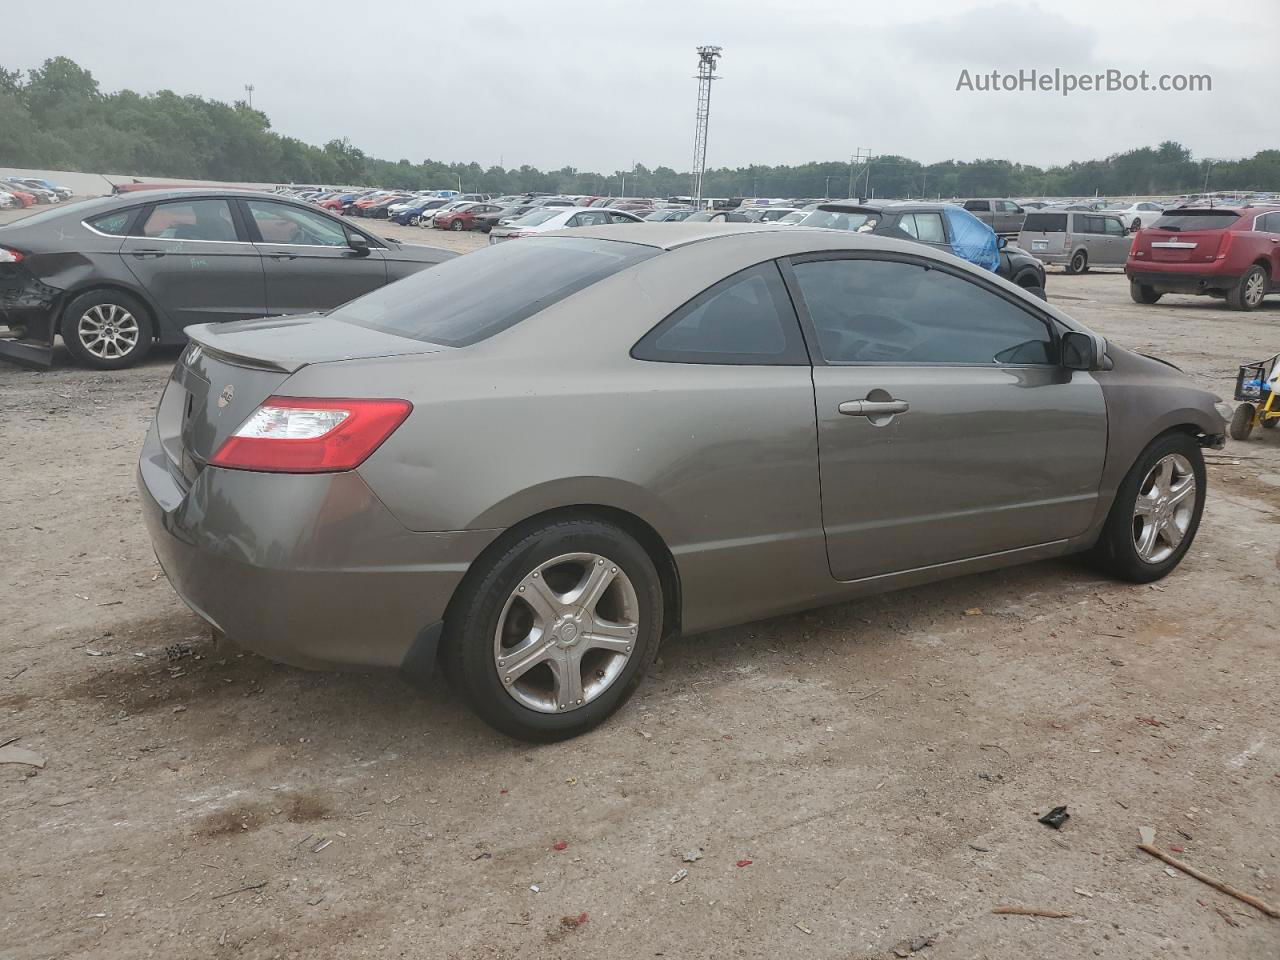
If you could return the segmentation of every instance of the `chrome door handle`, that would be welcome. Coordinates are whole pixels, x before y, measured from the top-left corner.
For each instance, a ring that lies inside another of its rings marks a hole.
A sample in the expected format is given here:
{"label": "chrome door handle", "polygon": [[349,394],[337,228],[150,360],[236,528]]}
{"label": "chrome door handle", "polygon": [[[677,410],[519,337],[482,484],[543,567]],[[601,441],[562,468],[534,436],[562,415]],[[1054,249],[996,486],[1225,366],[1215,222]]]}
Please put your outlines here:
{"label": "chrome door handle", "polygon": [[906,413],[909,409],[909,403],[902,400],[879,401],[863,400],[841,402],[838,407],[838,412],[843,415],[871,417],[876,416],[889,416]]}

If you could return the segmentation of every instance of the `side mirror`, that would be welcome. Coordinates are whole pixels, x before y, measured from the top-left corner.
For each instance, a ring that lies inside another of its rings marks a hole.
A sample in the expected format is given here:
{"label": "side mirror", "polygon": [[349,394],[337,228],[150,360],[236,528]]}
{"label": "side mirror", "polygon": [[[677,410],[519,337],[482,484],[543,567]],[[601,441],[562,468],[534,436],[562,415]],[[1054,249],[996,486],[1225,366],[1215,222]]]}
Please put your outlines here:
{"label": "side mirror", "polygon": [[998,249],[1005,249],[1008,245],[1008,238],[1004,236],[997,236],[997,245]]}
{"label": "side mirror", "polygon": [[354,233],[348,233],[347,238],[348,245],[353,252],[358,256],[367,256],[370,252],[370,246],[367,238],[360,234]]}
{"label": "side mirror", "polygon": [[1065,368],[1073,370],[1090,371],[1100,369],[1104,344],[1100,337],[1077,331],[1069,331],[1061,337],[1062,364]]}

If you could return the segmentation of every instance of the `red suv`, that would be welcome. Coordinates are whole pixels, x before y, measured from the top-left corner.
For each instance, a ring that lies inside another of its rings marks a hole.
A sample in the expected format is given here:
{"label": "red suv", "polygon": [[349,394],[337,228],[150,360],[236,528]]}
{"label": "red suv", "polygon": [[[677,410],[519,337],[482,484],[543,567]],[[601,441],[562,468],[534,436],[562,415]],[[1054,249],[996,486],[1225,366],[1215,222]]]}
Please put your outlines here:
{"label": "red suv", "polygon": [[1233,309],[1256,310],[1267,293],[1280,293],[1280,207],[1196,207],[1167,210],[1151,227],[1141,229],[1134,237],[1125,267],[1133,300],[1148,305],[1157,302],[1164,293],[1202,294],[1224,298]]}

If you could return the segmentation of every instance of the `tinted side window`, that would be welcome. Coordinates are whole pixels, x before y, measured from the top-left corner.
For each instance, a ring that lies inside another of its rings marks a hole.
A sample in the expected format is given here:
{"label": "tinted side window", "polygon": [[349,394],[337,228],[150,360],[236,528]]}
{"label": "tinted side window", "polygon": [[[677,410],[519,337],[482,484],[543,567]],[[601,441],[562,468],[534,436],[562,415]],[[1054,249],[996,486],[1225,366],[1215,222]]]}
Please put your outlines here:
{"label": "tinted side window", "polygon": [[291,245],[342,247],[347,246],[346,232],[342,227],[323,216],[304,209],[270,201],[248,200],[246,205],[253,220],[256,224],[264,242]]}
{"label": "tinted side window", "polygon": [[969,200],[964,203],[964,209],[969,211],[984,212],[989,212],[991,208],[989,201],[981,200]]}
{"label": "tinted side window", "polygon": [[660,323],[633,347],[632,354],[636,359],[673,362],[724,364],[804,364],[808,362],[802,343],[794,310],[777,266],[771,262],[746,269],[712,286]]}
{"label": "tinted side window", "polygon": [[1045,322],[977,283],[940,270],[908,263],[863,259],[834,259],[796,263],[794,270],[824,357],[831,362],[904,364],[954,363],[965,364],[1047,364],[1056,362],[1056,348]]}
{"label": "tinted side window", "polygon": [[149,238],[203,241],[234,241],[238,239],[228,203],[220,198],[202,200],[178,201],[158,203],[142,225],[141,235]]}
{"label": "tinted side window", "polygon": [[940,244],[946,242],[941,213],[916,213],[914,216],[918,239],[923,242]]}
{"label": "tinted side window", "polygon": [[99,216],[88,220],[87,223],[94,229],[102,233],[114,236],[124,236],[129,223],[136,211],[132,210],[119,211]]}
{"label": "tinted side window", "polygon": [[1102,222],[1104,230],[1108,235],[1121,236],[1125,233],[1123,225],[1119,219],[1112,217],[1103,217]]}

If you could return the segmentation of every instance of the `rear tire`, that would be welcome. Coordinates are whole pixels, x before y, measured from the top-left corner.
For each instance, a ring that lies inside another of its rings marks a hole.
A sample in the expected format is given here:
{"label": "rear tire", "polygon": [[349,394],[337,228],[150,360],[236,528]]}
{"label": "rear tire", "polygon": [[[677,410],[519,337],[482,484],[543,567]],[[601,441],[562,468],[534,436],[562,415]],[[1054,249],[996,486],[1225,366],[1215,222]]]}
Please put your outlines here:
{"label": "rear tire", "polygon": [[[1092,552],[1093,563],[1112,577],[1136,583],[1146,583],[1163,578],[1177,566],[1193,542],[1202,515],[1206,489],[1206,476],[1202,452],[1196,441],[1185,433],[1175,432],[1158,437],[1141,453],[1120,486],[1098,541]],[[1149,549],[1143,536],[1153,524],[1158,535],[1151,540]],[[1168,464],[1170,483],[1161,484],[1162,469]],[[1167,530],[1178,534],[1176,544],[1163,531]],[[1181,484],[1193,480],[1193,486],[1188,492]]]}
{"label": "rear tire", "polygon": [[1261,266],[1254,264],[1247,269],[1236,285],[1229,290],[1226,297],[1228,304],[1234,309],[1248,312],[1257,309],[1263,302],[1267,285],[1267,273]]}
{"label": "rear tire", "polygon": [[1074,253],[1065,269],[1066,274],[1082,274],[1088,272],[1088,259],[1087,254],[1083,249]]}
{"label": "rear tire", "polygon": [[1130,285],[1130,292],[1132,300],[1137,303],[1149,305],[1154,304],[1160,300],[1162,294],[1150,286],[1131,282]]}
{"label": "rear tire", "polygon": [[1229,427],[1229,434],[1233,440],[1244,441],[1248,440],[1252,432],[1256,415],[1256,409],[1254,405],[1249,403],[1241,403],[1234,412]]}
{"label": "rear tire", "polygon": [[69,351],[80,364],[94,369],[109,370],[123,369],[132,366],[145,357],[152,345],[153,338],[151,317],[145,306],[133,296],[111,289],[99,289],[80,294],[68,303],[62,314],[60,332]]}
{"label": "rear tire", "polygon": [[[664,607],[661,580],[648,553],[627,533],[603,521],[581,517],[544,523],[499,544],[473,566],[446,616],[441,650],[445,671],[484,722],[511,737],[547,743],[576,736],[602,723],[632,695],[658,652]],[[599,560],[601,572],[612,569],[610,583],[598,602],[558,601],[559,595],[572,596],[575,578],[595,568],[589,560]],[[571,666],[579,680],[580,705],[562,704],[564,666]],[[592,649],[595,629],[610,629],[610,636],[621,636],[626,651]],[[523,671],[518,668],[531,655],[515,652],[504,659],[503,651],[540,650],[546,637],[547,659]],[[566,612],[587,612],[586,620],[567,635],[559,617]],[[549,570],[569,579],[555,583]],[[546,565],[572,557],[563,567]],[[539,582],[556,596],[538,590]],[[513,671],[511,681],[500,671]],[[630,624],[631,633],[617,624]]]}
{"label": "rear tire", "polygon": [[1139,230],[1142,226],[1142,222],[1140,217],[1135,217],[1130,226],[1130,232]]}

